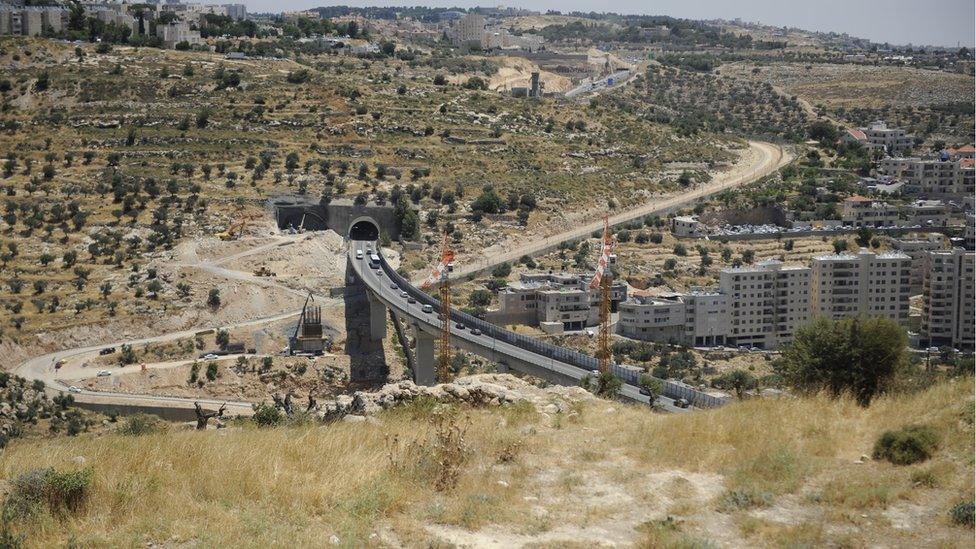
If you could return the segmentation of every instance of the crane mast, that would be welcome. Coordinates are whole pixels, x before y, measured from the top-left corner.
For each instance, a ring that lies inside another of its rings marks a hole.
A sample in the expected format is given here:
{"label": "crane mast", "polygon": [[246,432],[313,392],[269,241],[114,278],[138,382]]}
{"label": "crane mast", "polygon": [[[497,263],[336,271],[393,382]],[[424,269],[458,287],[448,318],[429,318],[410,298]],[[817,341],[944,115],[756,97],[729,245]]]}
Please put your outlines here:
{"label": "crane mast", "polygon": [[598,337],[598,346],[597,355],[599,372],[604,373],[610,371],[611,363],[610,341],[611,335],[611,275],[609,269],[610,257],[614,243],[609,230],[608,215],[604,214],[604,230],[601,245],[601,250],[596,271],[590,283],[590,288],[595,289],[599,288],[601,300],[599,314],[600,327]]}
{"label": "crane mast", "polygon": [[454,256],[454,252],[450,249],[447,232],[443,236],[440,261],[421,286],[424,289],[428,289],[435,283],[439,284],[439,294],[441,305],[439,314],[441,322],[441,332],[438,342],[438,354],[436,368],[437,378],[443,382],[448,380],[451,372],[451,344],[450,339],[451,313],[451,288],[449,276]]}

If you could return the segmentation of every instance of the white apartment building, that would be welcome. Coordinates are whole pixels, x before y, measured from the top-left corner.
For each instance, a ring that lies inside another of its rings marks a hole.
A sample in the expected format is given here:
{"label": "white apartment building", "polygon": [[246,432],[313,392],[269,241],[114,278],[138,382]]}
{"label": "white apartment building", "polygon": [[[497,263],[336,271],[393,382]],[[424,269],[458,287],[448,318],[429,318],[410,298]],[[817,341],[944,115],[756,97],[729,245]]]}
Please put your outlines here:
{"label": "white apartment building", "polygon": [[906,217],[911,225],[920,225],[930,227],[945,227],[949,224],[951,213],[951,209],[949,205],[940,200],[916,200],[906,206]]}
{"label": "white apartment building", "polygon": [[921,330],[923,341],[932,346],[948,346],[959,349],[973,350],[976,326],[976,313],[974,307],[976,296],[974,289],[974,252],[956,248],[948,251],[932,252],[928,254],[923,285],[923,306]]}
{"label": "white apartment building", "polygon": [[792,340],[795,329],[808,322],[810,318],[810,268],[801,266],[788,266],[777,260],[765,260],[754,265],[723,269],[720,274],[720,288],[722,293],[728,296],[729,304],[730,329],[727,341],[730,345],[757,347],[767,349],[775,348]]}
{"label": "white apartment building", "polygon": [[693,346],[711,346],[724,345],[730,332],[728,296],[716,290],[699,289],[685,294],[669,294],[656,297],[637,295],[619,304],[619,318],[617,324],[617,333],[635,339]]}
{"label": "white apartment building", "polygon": [[866,127],[850,132],[851,136],[866,146],[872,148],[883,148],[891,155],[900,155],[914,147],[914,136],[908,134],[905,130],[898,128],[889,128],[884,121],[876,121]]}
{"label": "white apartment building", "polygon": [[[601,289],[589,289],[590,276],[565,273],[522,273],[518,282],[512,282],[498,292],[499,309],[487,311],[486,320],[500,325],[513,324],[538,325],[545,323],[560,323],[565,330],[578,330],[599,324],[599,307],[601,299]],[[621,281],[611,281],[611,310],[616,311],[619,303],[627,298],[627,285]]]}
{"label": "white apartment building", "polygon": [[812,313],[836,320],[861,315],[893,319],[903,326],[908,324],[911,258],[906,254],[895,252],[877,254],[862,248],[857,254],[833,254],[814,257],[811,262],[812,272],[810,292]]}
{"label": "white apartment building", "polygon": [[891,245],[893,249],[910,257],[910,295],[916,295],[922,292],[922,284],[927,257],[929,252],[942,250],[948,247],[948,240],[941,233],[929,233],[918,237],[891,239]]}
{"label": "white apartment building", "polygon": [[0,5],[0,35],[11,34],[15,35],[38,36],[46,32],[53,33],[60,33],[63,29],[63,17],[67,11],[59,7],[43,7],[35,6],[19,7],[8,5]]}
{"label": "white apartment building", "polygon": [[899,211],[897,207],[884,202],[876,201],[856,194],[844,200],[841,206],[841,217],[844,225],[851,225],[855,227],[880,227],[898,225]]}
{"label": "white apartment building", "polygon": [[973,159],[969,158],[947,159],[924,159],[916,157],[894,157],[882,159],[878,165],[878,171],[904,183],[904,192],[911,194],[921,194],[931,197],[948,197],[971,196],[976,192],[976,183]]}

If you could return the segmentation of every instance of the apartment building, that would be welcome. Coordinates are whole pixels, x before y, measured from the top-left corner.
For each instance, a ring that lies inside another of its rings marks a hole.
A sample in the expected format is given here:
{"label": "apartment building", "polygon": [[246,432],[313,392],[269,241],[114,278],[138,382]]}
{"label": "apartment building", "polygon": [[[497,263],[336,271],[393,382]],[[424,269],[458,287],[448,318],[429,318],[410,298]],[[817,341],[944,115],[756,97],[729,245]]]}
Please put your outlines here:
{"label": "apartment building", "polygon": [[908,324],[911,260],[909,256],[901,252],[876,253],[863,249],[856,254],[833,254],[814,257],[811,262],[812,273],[810,291],[812,313],[836,320],[861,315],[888,318],[904,326]]}
{"label": "apartment building", "polygon": [[878,165],[878,172],[896,179],[904,183],[903,189],[905,193],[925,195],[929,197],[949,197],[972,196],[976,190],[976,172],[972,158],[958,158],[953,160],[949,155],[941,158],[895,157],[882,159]]}
{"label": "apartment building", "polygon": [[[601,289],[589,289],[590,276],[567,273],[523,273],[518,282],[512,282],[498,292],[499,309],[487,311],[486,320],[500,325],[511,324],[540,325],[548,323],[561,324],[563,330],[578,330],[599,324],[599,308],[601,300]],[[611,286],[611,311],[617,311],[618,305],[627,298],[627,285],[622,281],[612,281]]]}
{"label": "apartment building", "polygon": [[801,266],[788,266],[777,260],[765,260],[754,265],[723,269],[720,274],[720,291],[729,297],[729,334],[726,342],[732,345],[772,349],[792,340],[795,329],[810,321],[810,268]]}
{"label": "apartment building", "polygon": [[166,25],[157,25],[156,34],[162,39],[163,43],[166,48],[172,48],[182,42],[186,42],[191,45],[199,45],[204,43],[199,31],[191,29],[190,24],[184,21],[175,21]]}
{"label": "apartment building", "polygon": [[486,18],[482,15],[475,13],[468,13],[463,17],[456,21],[451,30],[449,35],[454,45],[460,47],[483,47],[485,38]]}
{"label": "apartment building", "polygon": [[844,200],[841,206],[841,217],[844,225],[851,225],[855,227],[880,227],[898,225],[899,213],[898,208],[885,202],[877,201],[856,194]]}
{"label": "apartment building", "polygon": [[951,210],[949,205],[940,200],[917,200],[907,205],[905,209],[906,217],[911,225],[919,225],[929,227],[945,227],[949,225]]}
{"label": "apartment building", "polygon": [[617,324],[617,333],[630,338],[691,346],[713,346],[724,345],[730,332],[728,296],[714,289],[698,289],[686,294],[667,294],[659,296],[636,295],[619,304],[619,318]]}
{"label": "apartment building", "polygon": [[59,7],[50,7],[32,6],[20,7],[8,5],[0,5],[0,35],[14,35],[37,36],[47,33],[53,34],[61,32],[64,28],[63,19],[67,11]]}
{"label": "apartment building", "polygon": [[849,130],[846,137],[850,141],[856,141],[869,148],[883,148],[889,155],[898,156],[914,147],[914,136],[899,128],[889,128],[884,121],[875,121],[867,127],[863,127],[856,130]]}
{"label": "apartment building", "polygon": [[930,252],[926,260],[925,274],[923,282],[923,306],[921,328],[921,337],[929,346],[948,346],[959,349],[974,350],[976,323],[974,280],[974,260],[976,253],[958,248],[946,251]]}
{"label": "apartment building", "polygon": [[916,295],[922,292],[922,284],[926,262],[929,252],[942,250],[948,247],[948,240],[940,233],[929,233],[924,235],[894,239],[889,242],[894,250],[907,255],[911,259],[909,273],[910,295]]}

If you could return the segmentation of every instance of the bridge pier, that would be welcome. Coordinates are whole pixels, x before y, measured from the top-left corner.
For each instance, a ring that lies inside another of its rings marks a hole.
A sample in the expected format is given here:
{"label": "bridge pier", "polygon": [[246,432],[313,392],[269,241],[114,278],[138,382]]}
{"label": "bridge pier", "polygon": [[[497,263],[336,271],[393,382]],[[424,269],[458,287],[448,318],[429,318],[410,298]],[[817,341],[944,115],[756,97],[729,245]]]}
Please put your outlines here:
{"label": "bridge pier", "polygon": [[414,326],[415,340],[416,344],[415,353],[416,359],[414,373],[414,380],[417,385],[431,386],[436,384],[435,359],[435,337]]}
{"label": "bridge pier", "polygon": [[381,341],[386,338],[387,320],[387,313],[385,304],[381,301],[371,292],[367,292],[369,305],[370,329],[370,338],[374,341]]}

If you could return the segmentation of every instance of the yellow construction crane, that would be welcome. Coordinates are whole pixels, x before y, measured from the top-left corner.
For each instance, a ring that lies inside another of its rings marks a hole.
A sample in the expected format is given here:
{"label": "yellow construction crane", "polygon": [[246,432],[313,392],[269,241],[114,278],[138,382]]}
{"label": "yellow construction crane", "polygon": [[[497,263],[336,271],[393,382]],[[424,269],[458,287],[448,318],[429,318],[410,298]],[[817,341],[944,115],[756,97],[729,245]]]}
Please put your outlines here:
{"label": "yellow construction crane", "polygon": [[614,243],[609,230],[608,215],[604,214],[604,229],[601,247],[601,253],[596,270],[589,286],[592,289],[601,289],[601,298],[599,319],[600,324],[597,355],[599,372],[604,373],[610,371],[611,361],[611,351],[610,347],[611,329],[611,273],[608,271]]}
{"label": "yellow construction crane", "polygon": [[453,268],[454,251],[450,249],[449,244],[448,234],[444,233],[442,243],[440,261],[421,285],[422,290],[430,288],[434,283],[438,283],[438,287],[441,304],[440,316],[441,324],[441,333],[438,343],[438,353],[436,371],[437,378],[441,383],[449,380],[451,373],[451,361],[452,363],[450,338],[451,320],[451,290],[449,274]]}

